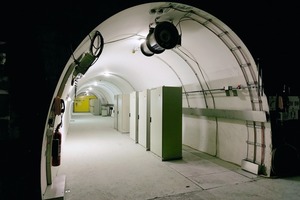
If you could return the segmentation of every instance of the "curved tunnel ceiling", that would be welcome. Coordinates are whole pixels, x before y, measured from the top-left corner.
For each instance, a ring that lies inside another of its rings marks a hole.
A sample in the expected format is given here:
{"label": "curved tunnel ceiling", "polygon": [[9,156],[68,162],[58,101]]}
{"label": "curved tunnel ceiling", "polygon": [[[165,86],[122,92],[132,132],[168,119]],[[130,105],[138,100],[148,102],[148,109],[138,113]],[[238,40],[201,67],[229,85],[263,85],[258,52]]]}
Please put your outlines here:
{"label": "curved tunnel ceiling", "polygon": [[[79,93],[85,90],[96,82],[100,83],[97,90],[99,92],[98,97],[105,94],[107,101],[113,101],[113,95],[135,91],[140,91],[164,85],[175,86],[192,86],[182,90],[206,90],[222,88],[229,85],[234,87],[240,85],[247,87],[251,82],[256,83],[256,71],[250,69],[255,67],[255,63],[251,55],[243,43],[233,31],[218,19],[206,12],[197,8],[187,5],[179,3],[168,3],[160,2],[158,3],[148,3],[135,6],[122,11],[107,19],[93,30],[91,30],[91,34],[95,31],[99,31],[104,39],[104,47],[101,55],[78,82],[77,89]],[[181,44],[171,49],[167,49],[162,53],[148,57],[141,52],[140,45],[145,39],[149,31],[149,27],[157,22],[162,22],[167,21],[173,23],[181,36]],[[90,34],[82,42],[74,52],[74,56],[78,58],[80,55],[89,50],[91,43]],[[241,70],[244,66],[248,66],[246,70]],[[69,63],[73,62],[73,58],[70,58]],[[104,76],[105,73],[112,76]]]}

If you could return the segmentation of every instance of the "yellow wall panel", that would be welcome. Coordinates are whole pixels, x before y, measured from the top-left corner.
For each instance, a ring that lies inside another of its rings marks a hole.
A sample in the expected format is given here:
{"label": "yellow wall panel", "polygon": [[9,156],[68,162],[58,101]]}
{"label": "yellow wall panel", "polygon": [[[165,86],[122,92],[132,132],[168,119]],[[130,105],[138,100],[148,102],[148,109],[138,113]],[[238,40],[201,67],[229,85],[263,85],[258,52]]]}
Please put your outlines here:
{"label": "yellow wall panel", "polygon": [[72,111],[77,112],[90,112],[90,99],[94,99],[98,97],[95,96],[93,95],[91,96],[80,96],[76,97],[75,101],[74,102],[74,110]]}

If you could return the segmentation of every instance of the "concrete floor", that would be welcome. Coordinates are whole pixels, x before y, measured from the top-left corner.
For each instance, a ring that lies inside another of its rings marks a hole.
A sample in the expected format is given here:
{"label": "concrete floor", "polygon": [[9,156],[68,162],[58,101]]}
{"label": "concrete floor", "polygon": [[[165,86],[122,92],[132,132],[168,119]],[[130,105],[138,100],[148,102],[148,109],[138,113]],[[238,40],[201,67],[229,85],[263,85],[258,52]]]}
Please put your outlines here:
{"label": "concrete floor", "polygon": [[70,124],[69,131],[62,149],[62,157],[61,166],[57,168],[55,173],[59,176],[66,176],[64,200],[173,200],[194,200],[239,199],[237,200],[250,199],[291,200],[300,198],[300,177],[268,178],[249,173],[243,170],[237,165],[223,161],[217,158],[195,150],[187,146],[183,145],[183,158],[180,160],[168,161],[163,161],[151,151],[146,151],[144,147],[136,143],[130,138],[128,133],[121,133],[113,128],[113,117],[94,116],[89,114],[74,115]]}

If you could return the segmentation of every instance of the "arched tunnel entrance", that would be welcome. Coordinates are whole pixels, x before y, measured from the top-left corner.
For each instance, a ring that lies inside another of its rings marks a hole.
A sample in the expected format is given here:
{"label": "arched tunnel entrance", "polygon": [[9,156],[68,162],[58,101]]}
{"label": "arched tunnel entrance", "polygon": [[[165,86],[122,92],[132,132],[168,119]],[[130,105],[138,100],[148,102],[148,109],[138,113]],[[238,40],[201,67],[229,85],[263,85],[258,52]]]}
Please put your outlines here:
{"label": "arched tunnel entrance", "polygon": [[[168,149],[169,144],[173,148],[165,154],[172,154],[171,159],[182,159],[182,144],[240,166],[244,170],[259,175],[272,176],[274,164],[274,153],[272,145],[271,128],[268,100],[262,89],[260,72],[249,51],[236,34],[217,18],[202,10],[188,5],[176,3],[146,3],[126,9],[109,18],[98,26],[87,36],[73,53],[65,68],[55,95],[63,100],[67,97],[74,99],[87,88],[94,87],[93,92],[107,101],[106,105],[111,105],[118,116],[114,127],[121,132],[130,132],[130,137],[161,157],[163,161],[169,159],[164,156],[164,148]],[[169,120],[173,125],[168,127],[173,130],[173,139],[167,139],[167,133],[162,139],[170,141],[157,148],[154,140],[156,132],[152,122],[155,118],[160,118],[160,126],[165,127]],[[130,109],[144,103],[151,108],[145,119],[152,131],[142,134],[129,129],[130,125],[141,126],[138,120],[141,115],[137,109],[133,114]],[[63,118],[60,114],[54,116],[52,122],[46,130],[46,135],[51,136],[51,126],[56,127],[62,120],[65,127],[61,127],[62,141],[66,138],[73,111],[67,102],[67,111]],[[42,158],[42,190],[46,191],[47,185],[53,184],[53,167],[49,166],[50,154]],[[167,107],[173,105],[161,116],[166,116],[171,113],[169,118],[154,117],[158,107]],[[158,99],[170,99],[165,103],[152,105],[155,100],[155,91],[159,88]],[[180,89],[179,98],[173,93],[168,94],[165,88]],[[138,97],[139,93],[149,95],[144,102]],[[180,112],[179,122],[175,120],[174,116]],[[174,141],[180,141],[180,147],[174,146]],[[178,102],[180,106],[178,111],[174,102]],[[147,138],[142,142],[137,139],[142,137]],[[130,117],[135,119],[135,123],[131,124]],[[179,148],[179,153],[173,153]],[[297,157],[294,164],[298,164]],[[49,112],[51,117],[52,107]],[[180,126],[174,128],[175,124]],[[131,95],[135,95],[132,100]]]}
{"label": "arched tunnel entrance", "polygon": [[[138,119],[141,113],[130,113],[130,105],[137,106],[144,103],[150,107],[150,114],[146,121],[153,132],[149,132],[129,134],[135,139],[142,135],[150,140],[146,142],[146,147],[160,156],[165,161],[163,149],[168,149],[168,145],[173,147],[166,153],[178,159],[182,157],[182,144],[238,165],[242,168],[255,174],[262,174],[266,176],[271,176],[271,161],[272,157],[271,130],[270,123],[267,119],[269,111],[268,101],[261,88],[261,78],[257,67],[249,51],[236,34],[217,18],[202,10],[188,5],[176,3],[146,3],[126,9],[109,18],[98,26],[87,36],[73,53],[66,66],[59,82],[55,95],[63,100],[67,97],[73,99],[89,87],[95,87],[96,94],[105,96],[107,101],[115,107],[121,102],[122,110],[117,110],[117,114],[122,113],[116,123],[122,122],[122,129],[117,124],[116,129],[129,133],[129,116]],[[63,144],[71,118],[70,104],[67,100],[66,114],[51,115],[53,108],[55,111],[55,102],[49,112],[53,119],[46,129],[44,140],[50,140],[53,127],[57,127],[61,123],[65,125],[61,128]],[[49,165],[50,155],[42,156],[42,190],[46,191],[47,185],[53,184],[53,166]],[[152,141],[159,129],[153,125],[155,120],[159,121],[158,126],[170,128],[164,129],[166,134],[157,141],[169,141],[161,146]],[[144,93],[150,97],[131,100],[130,95]],[[169,136],[174,138],[167,140],[168,130],[172,130],[173,134]],[[162,116],[157,115],[158,109],[165,110]],[[174,92],[174,88],[180,89],[180,93]],[[167,46],[175,41],[170,48]],[[158,100],[163,103],[155,104]],[[180,118],[173,118],[179,114]],[[173,153],[179,149],[179,153]],[[47,150],[46,144],[43,148]],[[164,117],[170,115],[168,119]]]}

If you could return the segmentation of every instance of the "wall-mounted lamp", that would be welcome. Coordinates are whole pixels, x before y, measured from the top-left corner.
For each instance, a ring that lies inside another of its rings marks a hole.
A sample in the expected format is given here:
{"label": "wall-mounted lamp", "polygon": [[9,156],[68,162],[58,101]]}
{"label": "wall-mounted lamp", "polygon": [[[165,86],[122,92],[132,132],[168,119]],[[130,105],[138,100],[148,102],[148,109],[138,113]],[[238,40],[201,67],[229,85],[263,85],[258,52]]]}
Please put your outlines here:
{"label": "wall-mounted lamp", "polygon": [[155,54],[159,54],[165,51],[165,49],[171,49],[175,47],[176,45],[180,43],[180,37],[177,28],[171,22],[165,21],[163,22],[158,22],[156,26],[154,28],[150,26],[149,32],[147,36],[145,41],[141,44],[140,48],[142,52],[145,56],[151,56]]}

